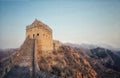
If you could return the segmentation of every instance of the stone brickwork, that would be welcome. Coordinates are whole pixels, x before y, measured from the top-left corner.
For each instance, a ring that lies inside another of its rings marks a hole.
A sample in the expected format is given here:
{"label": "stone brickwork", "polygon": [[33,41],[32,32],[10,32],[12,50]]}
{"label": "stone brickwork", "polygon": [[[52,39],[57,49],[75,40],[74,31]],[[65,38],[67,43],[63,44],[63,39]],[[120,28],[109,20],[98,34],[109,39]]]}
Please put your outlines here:
{"label": "stone brickwork", "polygon": [[27,26],[26,29],[26,39],[23,44],[17,52],[8,57],[3,60],[0,60],[0,78],[32,78],[30,77],[39,78],[60,78],[60,77],[50,74],[43,72],[39,70],[38,62],[40,57],[40,55],[44,55],[45,56],[50,54],[54,50],[58,50],[56,49],[60,46],[60,42],[55,40],[53,40],[52,33],[52,29],[48,27],[48,26],[41,22],[36,19],[32,24]]}
{"label": "stone brickwork", "polygon": [[26,37],[27,37],[31,39],[36,39],[36,44],[37,42],[36,47],[36,48],[38,52],[41,51],[52,51],[53,49],[53,40],[52,33],[52,29],[48,27],[48,26],[41,22],[36,19],[35,20],[31,25],[30,25],[26,27]]}
{"label": "stone brickwork", "polygon": [[59,47],[63,44],[60,42],[61,41],[55,40],[53,42],[53,49],[55,50],[59,49]]}

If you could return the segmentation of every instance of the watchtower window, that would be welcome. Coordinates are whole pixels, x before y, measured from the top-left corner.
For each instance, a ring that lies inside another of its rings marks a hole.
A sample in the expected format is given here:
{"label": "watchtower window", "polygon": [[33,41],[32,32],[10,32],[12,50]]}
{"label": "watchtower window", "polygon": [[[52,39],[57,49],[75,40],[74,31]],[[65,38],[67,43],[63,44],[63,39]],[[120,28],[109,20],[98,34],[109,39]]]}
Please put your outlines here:
{"label": "watchtower window", "polygon": [[37,33],[37,36],[39,36],[39,33]]}
{"label": "watchtower window", "polygon": [[35,36],[35,34],[33,34],[33,39]]}

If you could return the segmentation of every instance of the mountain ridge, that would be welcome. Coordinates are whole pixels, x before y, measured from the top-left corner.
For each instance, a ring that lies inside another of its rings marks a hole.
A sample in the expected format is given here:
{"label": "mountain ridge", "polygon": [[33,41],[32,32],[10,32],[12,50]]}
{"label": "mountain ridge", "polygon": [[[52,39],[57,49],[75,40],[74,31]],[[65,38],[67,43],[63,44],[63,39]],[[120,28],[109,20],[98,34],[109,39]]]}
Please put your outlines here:
{"label": "mountain ridge", "polygon": [[108,49],[101,47],[95,47],[90,49],[86,48],[79,47],[79,45],[75,45],[75,47],[72,43],[72,46],[67,44],[68,45],[64,44],[57,50],[56,50],[45,56],[41,54],[39,57],[40,57],[38,64],[41,72],[45,72],[43,76],[41,74],[41,78],[47,78],[49,77],[45,76],[45,73],[52,74],[54,74],[50,76],[52,77],[54,75],[59,77],[62,78],[119,78],[120,76],[120,64],[119,62],[120,58],[119,54],[116,54],[116,52],[114,52]]}
{"label": "mountain ridge", "polygon": [[117,48],[109,45],[103,44],[91,44],[83,43],[79,44],[73,43],[64,43],[64,45],[68,45],[68,46],[80,48],[87,49],[91,49],[99,47],[107,49],[114,51],[117,51],[115,52],[120,51],[120,48]]}

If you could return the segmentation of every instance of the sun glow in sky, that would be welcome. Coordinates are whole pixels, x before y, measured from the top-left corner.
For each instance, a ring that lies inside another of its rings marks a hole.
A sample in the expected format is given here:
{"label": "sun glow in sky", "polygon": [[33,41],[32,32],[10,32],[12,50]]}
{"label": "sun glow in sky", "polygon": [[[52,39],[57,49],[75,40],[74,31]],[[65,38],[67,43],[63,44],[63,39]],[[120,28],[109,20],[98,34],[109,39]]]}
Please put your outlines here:
{"label": "sun glow in sky", "polygon": [[28,25],[32,23],[35,19],[36,18],[49,26],[53,29],[53,34],[54,38],[63,42],[70,42],[79,44],[83,43],[98,44],[105,44],[110,45],[117,48],[120,48],[120,0],[0,0],[0,48],[14,48],[18,47],[22,44],[25,39],[25,31],[26,25]]}

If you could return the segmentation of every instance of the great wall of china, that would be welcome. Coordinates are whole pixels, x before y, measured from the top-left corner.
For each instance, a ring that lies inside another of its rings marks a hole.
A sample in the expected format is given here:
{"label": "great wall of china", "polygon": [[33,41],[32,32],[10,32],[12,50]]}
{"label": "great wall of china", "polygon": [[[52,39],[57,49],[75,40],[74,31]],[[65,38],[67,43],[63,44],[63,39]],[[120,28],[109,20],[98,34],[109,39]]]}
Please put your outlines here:
{"label": "great wall of china", "polygon": [[0,77],[3,78],[59,78],[59,77],[52,74],[50,74],[43,72],[39,70],[38,61],[40,53],[41,51],[45,55],[53,51],[54,50],[56,50],[61,44],[60,42],[52,39],[52,30],[47,26],[41,22],[37,20],[35,20],[31,25],[26,27],[26,39],[23,44],[17,52],[15,52],[9,56],[0,60]]}

